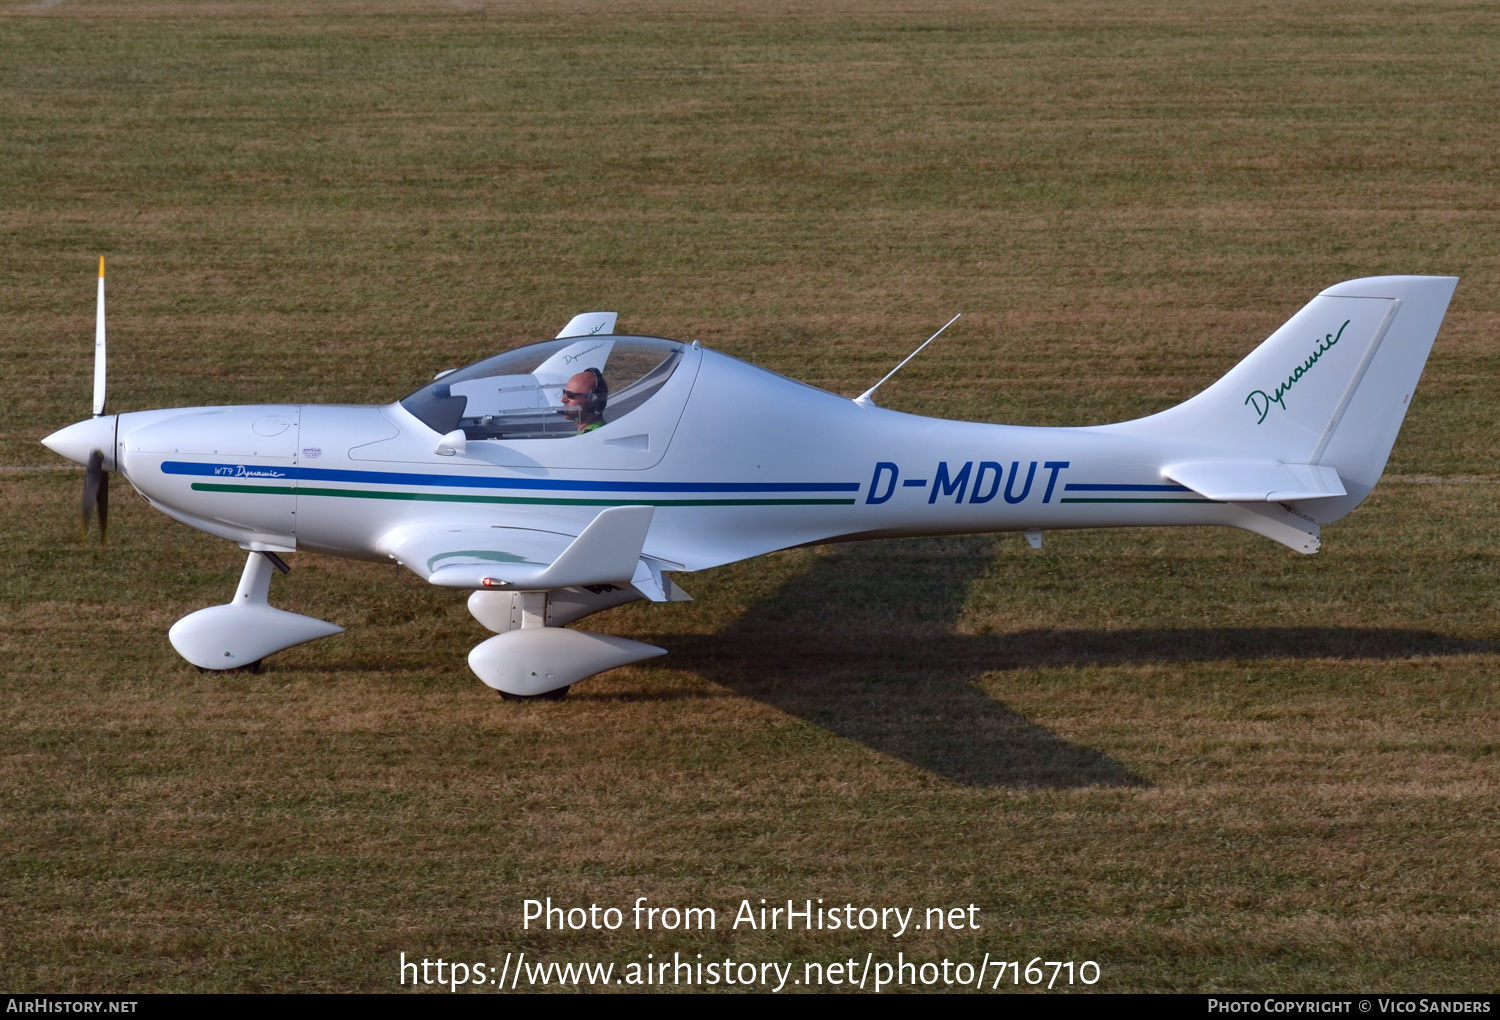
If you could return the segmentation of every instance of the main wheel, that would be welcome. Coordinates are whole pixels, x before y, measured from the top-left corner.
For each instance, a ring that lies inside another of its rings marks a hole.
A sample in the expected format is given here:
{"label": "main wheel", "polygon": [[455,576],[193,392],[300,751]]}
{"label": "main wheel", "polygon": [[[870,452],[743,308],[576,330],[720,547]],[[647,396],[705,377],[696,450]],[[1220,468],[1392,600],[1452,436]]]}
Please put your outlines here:
{"label": "main wheel", "polygon": [[520,695],[501,691],[497,691],[504,700],[521,702],[540,701],[560,701],[565,699],[570,689],[571,684],[544,693],[533,695]]}

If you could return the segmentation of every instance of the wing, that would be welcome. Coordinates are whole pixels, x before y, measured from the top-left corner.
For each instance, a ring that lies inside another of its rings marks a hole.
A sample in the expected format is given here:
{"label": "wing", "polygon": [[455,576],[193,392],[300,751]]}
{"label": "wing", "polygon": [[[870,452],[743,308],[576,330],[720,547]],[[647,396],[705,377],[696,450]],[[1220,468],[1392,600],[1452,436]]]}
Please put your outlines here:
{"label": "wing", "polygon": [[674,601],[674,586],[661,573],[661,564],[641,554],[655,508],[650,506],[623,506],[604,509],[579,535],[500,525],[425,523],[400,527],[383,537],[377,547],[430,582],[445,587],[480,590],[552,590],[593,585],[631,586],[653,601]]}

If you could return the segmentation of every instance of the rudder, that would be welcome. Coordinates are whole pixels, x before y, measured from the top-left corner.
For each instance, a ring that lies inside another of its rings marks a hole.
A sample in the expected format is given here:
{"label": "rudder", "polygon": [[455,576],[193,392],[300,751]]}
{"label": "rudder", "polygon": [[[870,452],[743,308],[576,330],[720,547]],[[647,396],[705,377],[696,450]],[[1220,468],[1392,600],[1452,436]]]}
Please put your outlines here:
{"label": "rudder", "polygon": [[1345,498],[1320,501],[1307,510],[1323,523],[1338,519],[1358,505],[1375,486],[1382,474],[1455,289],[1458,277],[1374,277],[1338,285],[1324,293],[1390,294],[1397,305],[1395,316],[1361,378],[1354,381],[1347,399],[1326,428],[1310,462],[1335,468],[1350,493]]}

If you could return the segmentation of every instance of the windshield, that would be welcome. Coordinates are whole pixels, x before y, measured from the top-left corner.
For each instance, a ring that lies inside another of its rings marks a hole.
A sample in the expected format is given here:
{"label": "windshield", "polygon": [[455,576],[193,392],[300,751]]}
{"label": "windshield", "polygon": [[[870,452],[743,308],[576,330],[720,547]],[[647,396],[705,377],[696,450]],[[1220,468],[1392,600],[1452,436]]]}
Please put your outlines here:
{"label": "windshield", "polygon": [[[571,437],[621,419],[649,399],[664,384],[682,359],[683,343],[655,338],[611,335],[555,340],[514,349],[444,375],[402,400],[401,405],[435,431],[444,434],[462,428],[468,439],[531,439]],[[568,382],[581,374],[587,377],[579,391],[567,391]]]}

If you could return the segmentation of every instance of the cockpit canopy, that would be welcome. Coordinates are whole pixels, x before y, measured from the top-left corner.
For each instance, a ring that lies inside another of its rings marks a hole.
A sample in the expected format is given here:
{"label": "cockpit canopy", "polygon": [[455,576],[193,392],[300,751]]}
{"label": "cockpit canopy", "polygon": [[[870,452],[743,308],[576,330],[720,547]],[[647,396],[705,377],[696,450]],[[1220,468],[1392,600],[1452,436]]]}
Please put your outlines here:
{"label": "cockpit canopy", "polygon": [[512,440],[556,438],[578,435],[577,420],[566,415],[561,395],[569,378],[592,367],[601,373],[610,391],[601,417],[606,425],[624,417],[645,403],[666,383],[683,358],[684,343],[658,338],[608,335],[554,340],[514,349],[444,375],[400,401],[403,407],[438,433],[446,434],[461,428],[469,440]]}

